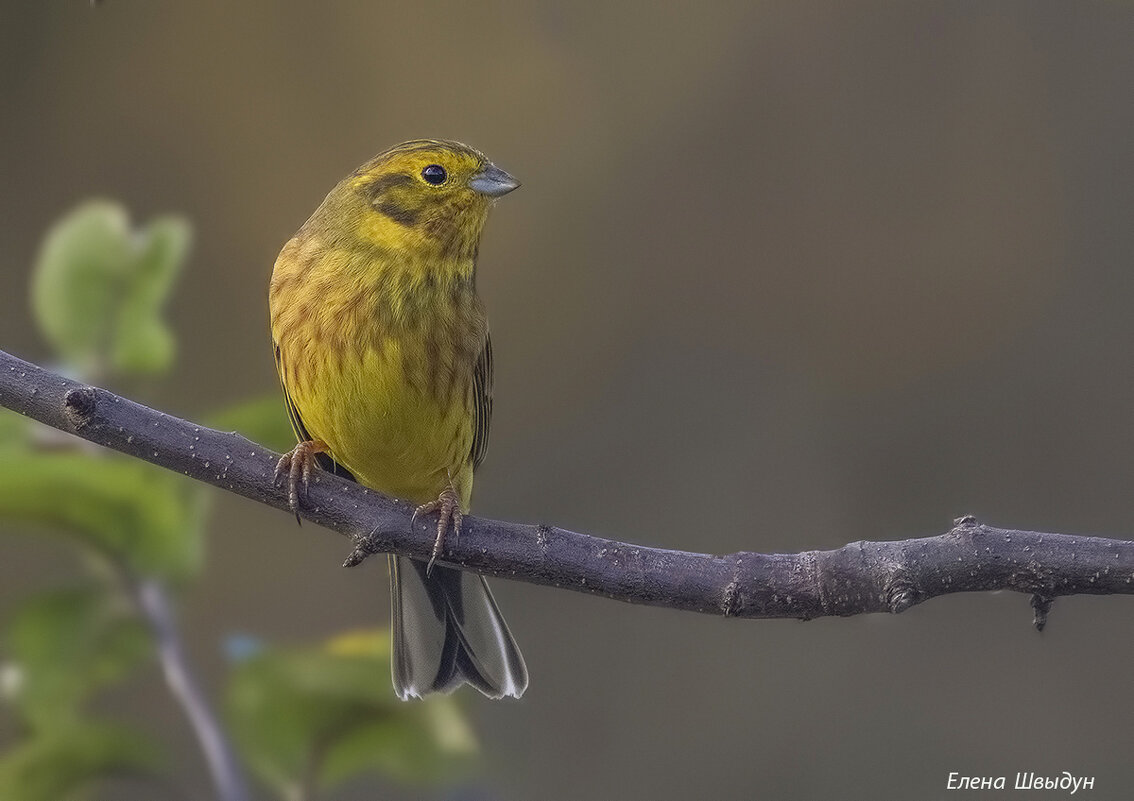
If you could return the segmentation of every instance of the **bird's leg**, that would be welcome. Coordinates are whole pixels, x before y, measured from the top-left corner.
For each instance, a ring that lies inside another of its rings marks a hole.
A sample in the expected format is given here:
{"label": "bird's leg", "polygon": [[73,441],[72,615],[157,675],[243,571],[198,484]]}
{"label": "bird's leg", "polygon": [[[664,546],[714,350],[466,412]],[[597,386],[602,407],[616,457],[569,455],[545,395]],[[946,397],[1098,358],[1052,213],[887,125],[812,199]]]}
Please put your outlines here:
{"label": "bird's leg", "polygon": [[289,506],[299,522],[300,491],[304,501],[307,497],[311,471],[315,464],[315,454],[329,452],[328,446],[321,439],[302,441],[291,451],[283,455],[278,461],[275,473],[275,482],[277,486],[286,475]]}
{"label": "bird's leg", "polygon": [[451,521],[454,532],[454,538],[459,538],[463,516],[459,498],[450,478],[449,484],[440,494],[436,500],[418,506],[411,519],[411,528],[418,515],[438,511],[439,515],[435,540],[427,567],[427,576],[431,573],[432,567],[442,550],[446,533]]}

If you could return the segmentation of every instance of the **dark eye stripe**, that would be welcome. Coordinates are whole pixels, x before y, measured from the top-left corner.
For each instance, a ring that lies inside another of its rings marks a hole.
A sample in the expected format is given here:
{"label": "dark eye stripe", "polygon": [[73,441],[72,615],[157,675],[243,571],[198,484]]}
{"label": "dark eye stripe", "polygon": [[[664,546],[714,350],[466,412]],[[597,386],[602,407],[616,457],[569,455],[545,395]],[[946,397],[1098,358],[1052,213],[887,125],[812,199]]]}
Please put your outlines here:
{"label": "dark eye stripe", "polygon": [[383,199],[374,203],[374,208],[394,221],[404,226],[411,227],[417,223],[419,216],[417,211],[400,205],[395,202]]}
{"label": "dark eye stripe", "polygon": [[417,212],[404,206],[387,194],[388,190],[400,186],[411,185],[415,180],[412,175],[396,173],[382,176],[371,183],[368,188],[371,204],[378,211],[402,225],[409,226],[416,224],[418,216]]}
{"label": "dark eye stripe", "polygon": [[377,199],[390,188],[397,186],[412,184],[415,181],[411,175],[395,173],[382,176],[373,181],[368,185],[367,189],[372,199]]}

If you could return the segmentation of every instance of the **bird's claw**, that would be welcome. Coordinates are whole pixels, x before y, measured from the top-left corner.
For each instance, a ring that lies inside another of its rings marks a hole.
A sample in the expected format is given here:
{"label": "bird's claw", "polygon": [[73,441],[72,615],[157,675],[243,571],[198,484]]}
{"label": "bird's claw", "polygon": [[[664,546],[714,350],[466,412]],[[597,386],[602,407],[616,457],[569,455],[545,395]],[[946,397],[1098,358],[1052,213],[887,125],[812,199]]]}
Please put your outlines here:
{"label": "bird's claw", "polygon": [[274,480],[277,486],[286,478],[289,507],[299,521],[299,509],[301,500],[306,501],[309,496],[309,485],[316,454],[326,451],[326,446],[319,440],[308,440],[300,443],[291,451],[283,455],[277,463]]}
{"label": "bird's claw", "polygon": [[455,489],[450,485],[444,489],[436,500],[421,505],[416,508],[411,518],[411,529],[419,515],[439,511],[435,540],[427,566],[426,576],[430,574],[436,560],[441,553],[444,545],[445,535],[451,522],[453,529],[454,538],[459,537],[463,518],[463,512]]}

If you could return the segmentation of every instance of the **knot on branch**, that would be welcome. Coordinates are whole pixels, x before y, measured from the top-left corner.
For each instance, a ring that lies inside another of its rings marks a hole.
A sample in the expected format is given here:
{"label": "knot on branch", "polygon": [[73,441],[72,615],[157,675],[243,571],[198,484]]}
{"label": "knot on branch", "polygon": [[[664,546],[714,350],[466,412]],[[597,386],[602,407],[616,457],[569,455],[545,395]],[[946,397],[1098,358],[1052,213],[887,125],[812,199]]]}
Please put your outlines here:
{"label": "knot on branch", "polygon": [[1054,599],[1037,593],[1031,596],[1030,602],[1034,612],[1033,624],[1038,631],[1042,632],[1047,622],[1047,617],[1053,603]]}
{"label": "knot on branch", "polygon": [[356,534],[352,536],[354,547],[343,563],[343,567],[348,568],[357,566],[373,555],[390,550],[389,538],[380,536],[376,529],[366,534]]}
{"label": "knot on branch", "polygon": [[921,600],[918,590],[906,577],[904,571],[898,569],[888,581],[885,588],[885,599],[891,613],[898,614],[915,605]]}
{"label": "knot on branch", "polygon": [[1007,577],[1007,586],[1015,591],[1032,593],[1034,597],[1050,597],[1055,586],[1050,579],[1044,575],[1044,571],[1033,565],[1019,567],[1010,571]]}
{"label": "knot on branch", "polygon": [[718,602],[718,608],[724,617],[734,617],[742,614],[744,602],[742,595],[742,589],[747,571],[745,560],[753,555],[749,552],[739,552],[733,555],[735,557],[729,581],[722,588]]}
{"label": "knot on branch", "polygon": [[97,407],[97,401],[96,390],[92,387],[86,386],[71,389],[67,391],[63,399],[64,411],[68,421],[75,430],[81,429],[89,423]]}
{"label": "knot on branch", "polygon": [[722,595],[719,607],[723,616],[728,617],[736,616],[740,610],[740,583],[735,576],[725,587]]}
{"label": "knot on branch", "polygon": [[973,515],[964,515],[955,519],[949,534],[963,539],[972,540],[976,539],[983,531],[984,527]]}

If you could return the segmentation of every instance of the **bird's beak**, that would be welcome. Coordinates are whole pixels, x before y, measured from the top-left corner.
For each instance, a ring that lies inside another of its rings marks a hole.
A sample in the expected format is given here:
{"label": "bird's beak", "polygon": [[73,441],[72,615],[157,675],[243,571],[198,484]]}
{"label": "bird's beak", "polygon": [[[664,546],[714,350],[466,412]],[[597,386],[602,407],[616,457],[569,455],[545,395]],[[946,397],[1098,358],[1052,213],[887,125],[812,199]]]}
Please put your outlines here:
{"label": "bird's beak", "polygon": [[520,186],[519,182],[509,174],[494,165],[489,163],[469,179],[468,186],[475,191],[483,195],[494,198],[504,195]]}

